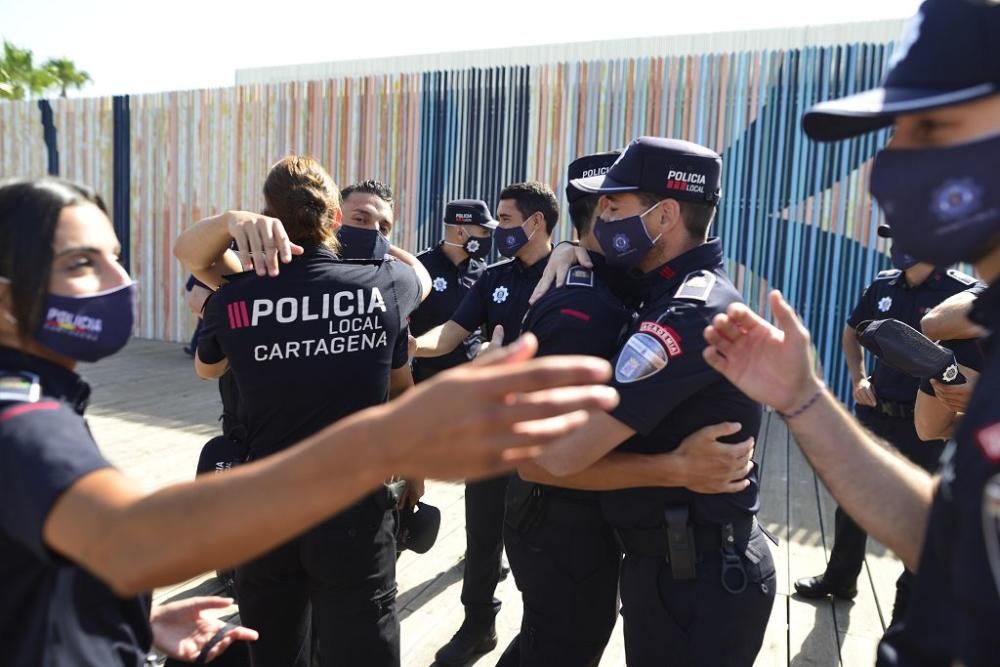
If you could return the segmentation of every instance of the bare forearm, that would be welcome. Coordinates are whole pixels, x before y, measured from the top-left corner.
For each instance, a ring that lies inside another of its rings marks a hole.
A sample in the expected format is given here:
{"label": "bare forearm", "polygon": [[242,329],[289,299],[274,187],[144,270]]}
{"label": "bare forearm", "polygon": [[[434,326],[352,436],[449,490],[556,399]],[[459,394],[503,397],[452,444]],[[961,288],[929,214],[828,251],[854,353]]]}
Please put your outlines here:
{"label": "bare forearm", "polygon": [[442,356],[451,352],[471,333],[453,321],[449,321],[417,338],[416,350],[414,356],[421,358]]}
{"label": "bare forearm", "polygon": [[[226,256],[232,239],[228,229],[228,222],[231,212],[227,212],[218,215],[205,218],[183,232],[177,239],[174,246],[174,254],[188,270],[201,280],[212,287],[218,287],[216,273],[233,273],[241,271],[238,258]],[[217,268],[221,270],[213,272]]]}
{"label": "bare forearm", "polygon": [[789,425],[802,450],[842,508],[870,534],[895,552],[912,571],[916,569],[923,543],[935,481],[926,473],[879,443],[853,419],[836,399],[825,391],[820,399],[804,413],[790,420]]}
{"label": "bare forearm", "polygon": [[669,486],[682,486],[680,470],[669,467],[667,458],[617,452],[611,452],[582,471],[565,476],[558,476],[549,472],[544,468],[532,462],[519,466],[518,472],[522,478],[528,481],[566,488],[599,491],[644,487]]}
{"label": "bare forearm", "polygon": [[921,320],[921,328],[924,334],[933,340],[959,340],[982,337],[986,333],[984,329],[968,319],[968,315],[971,310],[975,300],[974,296],[966,292],[962,292],[947,299],[927,313]]}
{"label": "bare forearm", "polygon": [[921,440],[927,441],[946,438],[951,436],[956,417],[956,413],[935,397],[919,391],[917,395],[915,407],[915,423],[916,431]]}
{"label": "bare forearm", "polygon": [[[267,551],[355,502],[392,473],[389,460],[377,458],[377,450],[368,446],[366,422],[349,424],[330,435],[317,434],[294,448],[255,463],[241,466],[225,474],[204,477],[195,482],[171,486],[128,505],[108,524],[102,540],[107,546],[94,565],[106,570],[120,592],[134,593],[187,578],[204,571],[234,565]],[[360,446],[365,446],[366,457],[356,456]],[[330,471],[338,471],[336,483],[332,483]]]}
{"label": "bare forearm", "polygon": [[850,327],[846,327],[842,335],[842,346],[847,366],[853,382],[853,386],[857,386],[861,379],[867,376],[865,365],[863,349],[858,340],[856,331]]}

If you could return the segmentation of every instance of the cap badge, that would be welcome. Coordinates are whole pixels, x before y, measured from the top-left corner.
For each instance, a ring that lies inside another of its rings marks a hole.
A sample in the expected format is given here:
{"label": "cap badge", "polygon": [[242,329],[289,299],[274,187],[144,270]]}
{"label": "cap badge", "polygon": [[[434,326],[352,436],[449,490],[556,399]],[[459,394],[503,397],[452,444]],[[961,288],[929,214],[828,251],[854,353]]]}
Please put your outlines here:
{"label": "cap badge", "polygon": [[435,291],[442,292],[446,290],[448,286],[446,279],[442,277],[435,277],[433,280],[432,285]]}

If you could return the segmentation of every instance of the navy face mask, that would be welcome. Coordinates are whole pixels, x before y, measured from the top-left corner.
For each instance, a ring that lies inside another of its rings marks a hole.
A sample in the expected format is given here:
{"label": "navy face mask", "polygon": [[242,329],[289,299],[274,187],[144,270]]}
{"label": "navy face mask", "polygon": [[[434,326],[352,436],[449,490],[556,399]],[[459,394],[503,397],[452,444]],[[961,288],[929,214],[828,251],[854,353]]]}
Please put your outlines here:
{"label": "navy face mask", "polygon": [[493,232],[493,237],[495,240],[498,252],[505,257],[514,257],[520,249],[524,247],[534,235],[534,231],[529,237],[523,229],[523,225],[528,223],[527,219],[522,225],[512,229],[505,229],[501,227],[497,227]]}
{"label": "navy face mask", "polygon": [[492,249],[493,237],[489,236],[481,238],[477,237],[469,236],[464,243],[458,244],[446,241],[442,241],[447,245],[461,247],[472,259],[482,259],[489,255]]}
{"label": "navy face mask", "polygon": [[890,258],[892,266],[897,269],[904,271],[918,263],[916,259],[900,250],[895,242],[890,246]]}
{"label": "navy face mask", "polygon": [[1000,134],[986,139],[957,146],[919,149],[883,150],[877,154],[872,171],[870,191],[882,209],[892,231],[893,245],[898,244],[900,252],[911,256],[918,261],[945,267],[960,261],[974,262],[992,249],[991,243],[1000,233],[1000,188],[996,184],[997,157],[1000,153]]}
{"label": "navy face mask", "polygon": [[135,316],[136,294],[135,282],[91,296],[73,297],[49,294],[44,310],[44,316],[34,336],[35,341],[54,352],[79,361],[93,362],[118,352],[126,345],[132,334]]}
{"label": "navy face mask", "polygon": [[601,217],[596,218],[593,232],[602,250],[609,265],[626,268],[637,266],[660,238],[659,234],[655,239],[651,239],[643,223],[643,217],[662,203],[658,202],[643,213],[618,220],[607,220]]}
{"label": "navy face mask", "polygon": [[389,251],[391,243],[378,230],[357,228],[343,224],[336,234],[341,245],[340,256],[345,259],[376,259],[381,260]]}

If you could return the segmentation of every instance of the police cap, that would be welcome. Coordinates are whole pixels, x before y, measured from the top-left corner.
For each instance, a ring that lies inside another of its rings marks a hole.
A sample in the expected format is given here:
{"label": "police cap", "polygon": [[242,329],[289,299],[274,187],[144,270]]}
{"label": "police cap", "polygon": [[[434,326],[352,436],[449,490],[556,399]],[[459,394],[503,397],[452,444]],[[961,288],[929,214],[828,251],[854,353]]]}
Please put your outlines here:
{"label": "police cap", "polygon": [[567,172],[567,178],[568,182],[565,190],[567,201],[571,203],[592,193],[578,189],[571,184],[574,180],[604,175],[623,152],[619,150],[610,151],[582,156],[570,163]]}
{"label": "police cap", "polygon": [[494,220],[486,203],[482,200],[470,199],[460,199],[447,202],[444,219],[445,224],[463,225],[470,224],[492,229],[498,227],[498,222]]}

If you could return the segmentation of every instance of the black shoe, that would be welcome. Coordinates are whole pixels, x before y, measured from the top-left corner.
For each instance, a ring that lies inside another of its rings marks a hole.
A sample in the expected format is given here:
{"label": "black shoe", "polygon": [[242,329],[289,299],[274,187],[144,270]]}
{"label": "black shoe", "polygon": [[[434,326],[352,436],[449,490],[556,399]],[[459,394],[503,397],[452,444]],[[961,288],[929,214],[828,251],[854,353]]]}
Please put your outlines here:
{"label": "black shoe", "polygon": [[858,591],[855,584],[846,584],[827,579],[825,574],[819,576],[804,578],[795,582],[794,586],[797,593],[802,597],[809,599],[820,599],[829,596],[844,600],[853,600],[857,595]]}
{"label": "black shoe", "polygon": [[478,655],[490,652],[496,647],[498,642],[495,627],[495,623],[491,622],[488,626],[470,624],[467,619],[449,642],[436,653],[435,657],[436,663],[445,667],[458,667],[465,664],[472,658]]}

